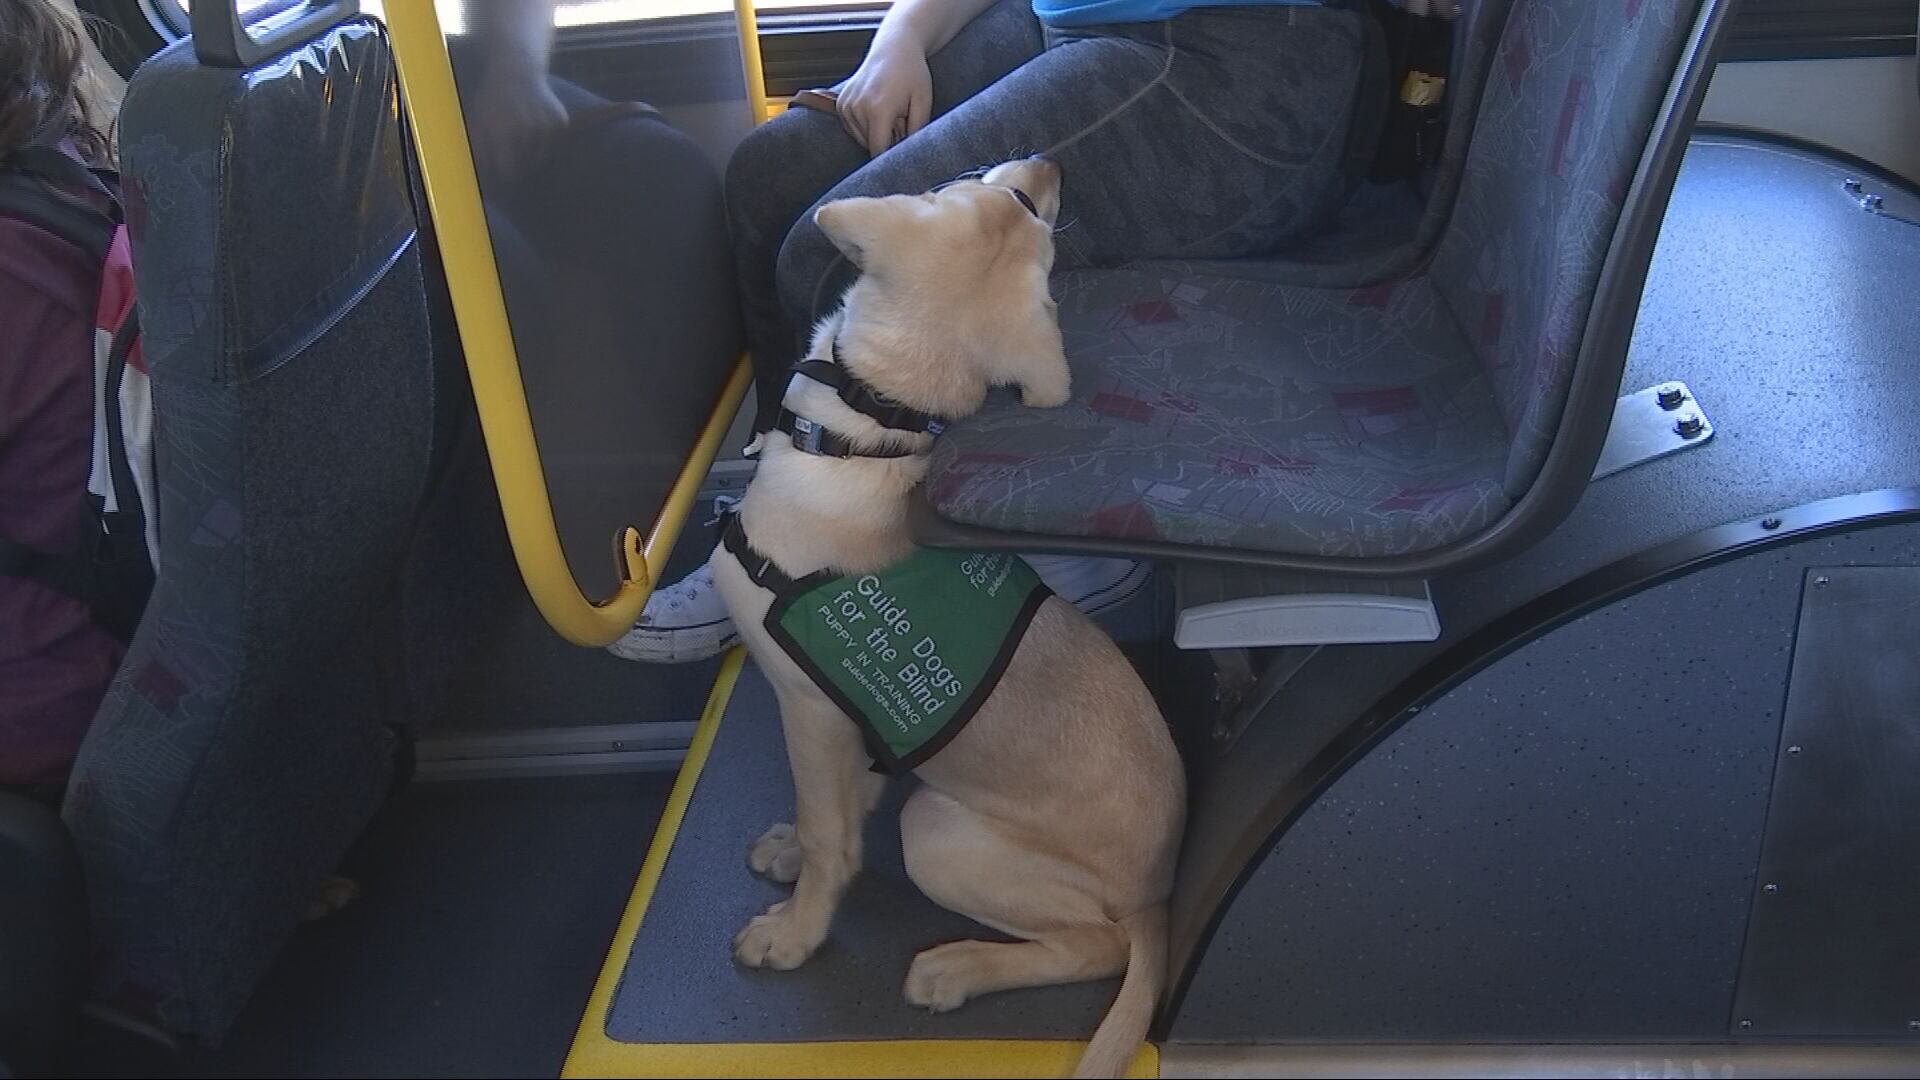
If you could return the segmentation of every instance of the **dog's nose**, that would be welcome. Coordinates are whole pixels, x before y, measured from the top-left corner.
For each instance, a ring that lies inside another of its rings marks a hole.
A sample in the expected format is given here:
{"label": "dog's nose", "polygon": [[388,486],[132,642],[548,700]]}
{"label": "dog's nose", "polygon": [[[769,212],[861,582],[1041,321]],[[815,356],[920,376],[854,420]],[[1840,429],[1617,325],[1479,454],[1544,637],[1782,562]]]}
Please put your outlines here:
{"label": "dog's nose", "polygon": [[1044,154],[1034,154],[1028,160],[1042,167],[1044,171],[1056,176],[1060,174],[1061,168],[1058,162]]}

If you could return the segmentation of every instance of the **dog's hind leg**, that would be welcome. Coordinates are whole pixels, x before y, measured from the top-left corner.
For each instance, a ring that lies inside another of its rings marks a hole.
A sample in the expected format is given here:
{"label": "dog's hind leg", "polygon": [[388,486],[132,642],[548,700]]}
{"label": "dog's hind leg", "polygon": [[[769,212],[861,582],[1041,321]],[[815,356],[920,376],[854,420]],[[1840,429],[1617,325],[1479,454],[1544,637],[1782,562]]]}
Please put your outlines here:
{"label": "dog's hind leg", "polygon": [[961,941],[930,948],[917,955],[909,971],[903,994],[909,1002],[939,1012],[950,1010],[979,995],[1009,989],[1093,980],[1119,975],[1128,963],[1127,933],[1105,912],[1096,882],[1086,870],[1048,854],[1019,845],[987,819],[929,787],[915,791],[902,812],[901,827],[906,868],[911,879],[936,903],[1025,941],[1011,942]]}

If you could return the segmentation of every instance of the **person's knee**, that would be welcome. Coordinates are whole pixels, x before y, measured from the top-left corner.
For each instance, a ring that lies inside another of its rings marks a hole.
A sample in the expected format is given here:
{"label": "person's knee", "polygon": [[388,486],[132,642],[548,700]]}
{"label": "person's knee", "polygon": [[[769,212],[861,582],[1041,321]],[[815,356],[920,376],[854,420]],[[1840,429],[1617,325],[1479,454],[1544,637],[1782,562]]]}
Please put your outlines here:
{"label": "person's knee", "polygon": [[798,106],[753,129],[734,150],[726,166],[724,184],[728,214],[738,237],[747,240],[758,237],[776,242],[827,188],[831,187],[860,164],[864,153],[849,153],[852,144],[835,118]]}
{"label": "person's knee", "polygon": [[790,229],[779,251],[776,267],[776,283],[781,304],[798,326],[805,328],[825,313],[856,271],[842,257],[831,241],[814,221],[811,206]]}
{"label": "person's knee", "polygon": [[737,145],[731,153],[726,170],[726,186],[730,192],[736,189],[744,191],[776,172],[781,158],[795,150],[794,141],[797,133],[792,119],[785,113],[753,128]]}
{"label": "person's knee", "polygon": [[783,164],[801,149],[798,136],[802,134],[788,116],[784,114],[754,128],[737,146],[729,157],[724,176],[725,197],[730,219],[757,232],[764,227],[761,221],[783,201]]}

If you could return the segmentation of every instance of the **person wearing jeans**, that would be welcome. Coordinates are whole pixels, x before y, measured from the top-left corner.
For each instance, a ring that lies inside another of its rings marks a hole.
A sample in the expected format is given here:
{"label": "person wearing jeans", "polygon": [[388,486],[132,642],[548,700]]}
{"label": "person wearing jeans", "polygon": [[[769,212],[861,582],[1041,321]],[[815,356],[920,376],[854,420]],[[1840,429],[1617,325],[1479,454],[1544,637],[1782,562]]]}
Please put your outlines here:
{"label": "person wearing jeans", "polygon": [[[751,133],[727,166],[726,199],[757,392],[756,436],[770,429],[812,324],[835,306],[855,271],[811,220],[817,205],[846,197],[920,192],[955,176],[1017,156],[1041,153],[1061,164],[1064,176],[1056,268],[1109,266],[1146,258],[1229,258],[1273,253],[1327,225],[1350,189],[1345,157],[1349,122],[1361,85],[1367,28],[1363,0],[895,0],[855,75],[833,90],[806,96],[827,107],[796,105]],[[677,663],[715,655],[735,638],[706,566],[655,594],[635,628],[609,649],[629,659]],[[1093,614],[1127,598],[1147,580],[1146,567],[1128,560],[1036,556],[1029,559],[1055,592]]]}

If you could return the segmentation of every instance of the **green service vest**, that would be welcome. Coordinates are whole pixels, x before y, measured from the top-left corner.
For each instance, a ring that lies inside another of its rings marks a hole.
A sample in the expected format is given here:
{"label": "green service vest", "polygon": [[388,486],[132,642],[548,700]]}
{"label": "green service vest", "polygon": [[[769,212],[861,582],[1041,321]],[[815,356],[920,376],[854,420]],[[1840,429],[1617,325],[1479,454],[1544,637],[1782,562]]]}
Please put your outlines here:
{"label": "green service vest", "polygon": [[997,684],[1039,606],[1051,593],[1030,566],[1016,554],[922,550],[881,573],[853,576],[814,574],[778,591],[764,622],[771,635],[808,676],[862,727],[877,771],[899,773],[917,767],[944,747],[976,713]]}

